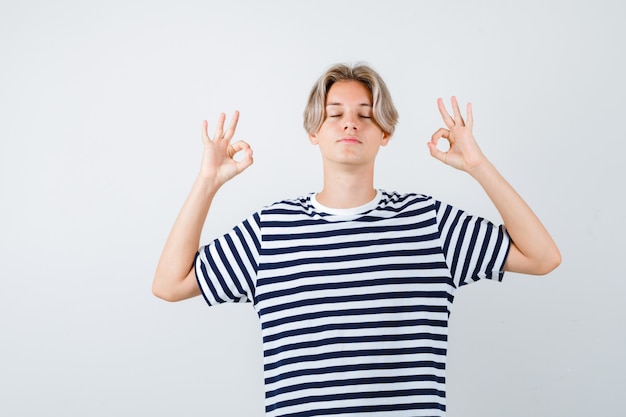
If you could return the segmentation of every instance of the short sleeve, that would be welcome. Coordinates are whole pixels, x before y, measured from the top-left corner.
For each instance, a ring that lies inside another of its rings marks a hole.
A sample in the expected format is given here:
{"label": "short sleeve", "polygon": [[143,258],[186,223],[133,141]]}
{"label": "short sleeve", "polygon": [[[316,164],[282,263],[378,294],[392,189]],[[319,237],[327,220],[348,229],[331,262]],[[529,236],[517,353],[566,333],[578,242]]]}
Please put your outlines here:
{"label": "short sleeve", "polygon": [[259,217],[258,213],[251,216],[235,227],[228,233],[209,244],[200,248],[195,258],[195,271],[198,284],[207,303],[211,305],[229,302],[241,303],[254,301],[256,280],[258,268],[260,234]]}
{"label": "short sleeve", "polygon": [[503,225],[496,225],[484,218],[470,215],[461,210],[440,202],[436,202],[437,220],[443,252],[450,270],[455,286],[459,287],[483,279],[502,280],[504,273],[504,265],[510,246],[511,240]]}

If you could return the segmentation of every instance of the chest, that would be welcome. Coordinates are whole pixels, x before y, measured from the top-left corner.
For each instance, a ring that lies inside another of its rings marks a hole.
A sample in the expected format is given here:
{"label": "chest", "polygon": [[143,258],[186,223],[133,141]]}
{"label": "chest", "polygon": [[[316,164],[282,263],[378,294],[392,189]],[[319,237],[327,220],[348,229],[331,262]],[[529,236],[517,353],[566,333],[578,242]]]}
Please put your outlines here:
{"label": "chest", "polygon": [[263,323],[295,316],[313,319],[319,316],[342,316],[366,314],[376,311],[386,314],[403,314],[408,311],[413,318],[415,311],[421,309],[427,312],[438,311],[446,314],[453,288],[434,222],[424,220],[400,222],[396,220],[354,224],[307,225],[294,230],[269,230],[264,234],[257,278],[255,306]]}

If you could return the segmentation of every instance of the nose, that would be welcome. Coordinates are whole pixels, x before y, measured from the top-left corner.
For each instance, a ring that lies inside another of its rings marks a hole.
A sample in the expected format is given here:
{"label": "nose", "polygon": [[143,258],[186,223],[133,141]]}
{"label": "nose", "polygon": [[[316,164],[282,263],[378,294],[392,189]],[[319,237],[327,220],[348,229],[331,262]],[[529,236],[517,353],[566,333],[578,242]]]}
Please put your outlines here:
{"label": "nose", "polygon": [[356,131],[358,127],[358,124],[356,119],[351,115],[346,115],[344,118],[343,123],[344,131]]}

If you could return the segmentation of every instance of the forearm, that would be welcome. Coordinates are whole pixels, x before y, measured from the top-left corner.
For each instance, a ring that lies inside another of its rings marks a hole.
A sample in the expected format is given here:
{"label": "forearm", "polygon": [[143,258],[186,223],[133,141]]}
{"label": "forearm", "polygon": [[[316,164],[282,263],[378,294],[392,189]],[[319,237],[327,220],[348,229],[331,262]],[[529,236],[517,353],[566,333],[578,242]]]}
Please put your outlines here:
{"label": "forearm", "polygon": [[154,294],[161,298],[171,301],[183,299],[197,294],[195,282],[184,282],[190,279],[190,274],[193,269],[193,262],[198,249],[202,230],[211,204],[217,188],[213,183],[199,176],[193,185],[192,189],[183,206],[172,228],[161,255],[155,274],[152,289]]}
{"label": "forearm", "polygon": [[[440,128],[433,135],[428,145],[432,156],[446,164],[466,172],[479,182],[499,212],[512,241],[504,268],[508,271],[539,275],[548,273],[560,264],[561,258],[559,251],[548,232],[535,214],[521,197],[486,158],[478,146],[472,133],[473,123],[472,105],[467,103],[467,121],[464,121],[456,98],[452,96],[452,106],[454,118],[447,112],[442,99],[438,99],[438,107],[447,128]],[[450,150],[443,152],[437,148],[437,143],[442,137],[450,142]]]}
{"label": "forearm", "polygon": [[469,171],[470,175],[478,181],[496,207],[513,242],[505,267],[509,271],[531,274],[541,275],[549,272],[559,265],[561,258],[558,248],[547,230],[537,216],[523,199],[489,161],[485,161]]}

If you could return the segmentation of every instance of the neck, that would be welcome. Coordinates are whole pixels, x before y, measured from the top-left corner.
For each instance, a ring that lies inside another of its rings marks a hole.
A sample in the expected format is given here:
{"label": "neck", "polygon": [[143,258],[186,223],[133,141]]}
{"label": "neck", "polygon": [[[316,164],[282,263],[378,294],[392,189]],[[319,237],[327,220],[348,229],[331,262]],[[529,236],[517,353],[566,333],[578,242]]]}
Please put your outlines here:
{"label": "neck", "polygon": [[361,168],[357,168],[350,170],[330,170],[324,167],[324,185],[322,191],[317,194],[317,200],[325,206],[340,209],[357,207],[365,204],[371,201],[376,195],[376,191],[373,185],[373,167]]}

